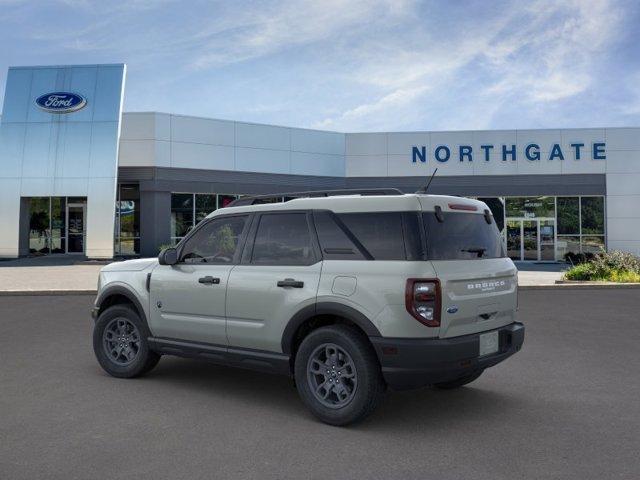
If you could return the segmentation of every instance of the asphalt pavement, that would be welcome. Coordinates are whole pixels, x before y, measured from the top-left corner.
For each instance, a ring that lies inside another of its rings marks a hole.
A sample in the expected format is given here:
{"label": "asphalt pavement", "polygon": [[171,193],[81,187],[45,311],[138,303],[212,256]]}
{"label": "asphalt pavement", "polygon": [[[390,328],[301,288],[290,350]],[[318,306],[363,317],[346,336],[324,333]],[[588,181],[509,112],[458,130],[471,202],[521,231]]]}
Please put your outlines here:
{"label": "asphalt pavement", "polygon": [[381,408],[364,423],[344,429],[318,423],[306,412],[288,378],[216,366],[198,361],[165,357],[147,377],[130,380],[112,379],[101,370],[92,355],[89,310],[92,296],[0,296],[0,479],[218,479],[245,478],[268,479],[548,479],[637,479],[640,471],[640,299],[639,290],[550,290],[520,292],[520,318],[528,327],[523,351],[487,372],[477,382],[456,391],[423,390],[388,394]]}

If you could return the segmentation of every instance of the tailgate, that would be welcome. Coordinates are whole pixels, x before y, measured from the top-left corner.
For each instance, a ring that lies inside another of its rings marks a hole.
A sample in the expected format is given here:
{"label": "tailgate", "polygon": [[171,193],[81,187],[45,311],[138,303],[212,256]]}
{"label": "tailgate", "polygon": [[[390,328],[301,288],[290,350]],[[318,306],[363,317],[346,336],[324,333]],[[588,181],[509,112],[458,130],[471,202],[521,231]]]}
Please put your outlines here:
{"label": "tailgate", "polygon": [[515,311],[517,307],[517,269],[509,258],[495,258],[495,259],[431,261],[441,283],[442,303],[440,337],[452,337],[471,334],[489,330],[515,322]]}

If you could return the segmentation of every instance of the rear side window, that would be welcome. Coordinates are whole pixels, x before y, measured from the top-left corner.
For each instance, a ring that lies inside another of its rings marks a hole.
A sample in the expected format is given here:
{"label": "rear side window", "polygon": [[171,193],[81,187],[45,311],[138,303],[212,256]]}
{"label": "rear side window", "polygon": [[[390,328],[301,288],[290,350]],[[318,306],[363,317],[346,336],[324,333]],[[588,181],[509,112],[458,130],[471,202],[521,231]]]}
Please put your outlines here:
{"label": "rear side window", "polygon": [[288,213],[286,214],[265,214],[260,217],[252,253],[251,263],[259,265],[309,265],[314,263],[314,256],[306,213]]}
{"label": "rear side window", "polygon": [[342,222],[372,256],[374,260],[403,260],[408,259],[405,250],[404,237],[401,212],[377,212],[375,213],[346,213],[337,215]]}
{"label": "rear side window", "polygon": [[427,242],[427,252],[429,260],[462,260],[500,258],[505,256],[502,239],[494,221],[488,224],[483,214],[454,212],[442,212],[442,222],[437,219],[434,212],[425,212],[423,215],[425,231]]}
{"label": "rear side window", "polygon": [[336,223],[335,215],[329,212],[323,211],[316,211],[314,214],[314,221],[322,251],[323,258],[329,260],[362,260],[366,258],[354,242],[354,238],[345,226]]}

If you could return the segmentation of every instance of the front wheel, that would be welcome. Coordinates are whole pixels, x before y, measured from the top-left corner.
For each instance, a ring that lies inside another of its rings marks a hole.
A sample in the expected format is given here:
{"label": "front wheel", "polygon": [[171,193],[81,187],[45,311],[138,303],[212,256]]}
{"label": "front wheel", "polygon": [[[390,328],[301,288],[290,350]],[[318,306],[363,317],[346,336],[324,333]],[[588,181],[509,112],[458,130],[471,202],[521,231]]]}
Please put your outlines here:
{"label": "front wheel", "polygon": [[101,313],[94,327],[93,338],[94,352],[99,363],[106,372],[115,377],[124,378],[130,378],[142,375],[148,372],[158,363],[160,356],[149,348],[148,340],[149,334],[148,329],[134,309],[126,305],[113,305]]}
{"label": "front wheel", "polygon": [[334,325],[313,330],[302,342],[295,357],[295,380],[300,397],[313,414],[325,423],[341,426],[360,421],[373,412],[383,397],[385,386],[375,352],[360,333],[346,326]]}

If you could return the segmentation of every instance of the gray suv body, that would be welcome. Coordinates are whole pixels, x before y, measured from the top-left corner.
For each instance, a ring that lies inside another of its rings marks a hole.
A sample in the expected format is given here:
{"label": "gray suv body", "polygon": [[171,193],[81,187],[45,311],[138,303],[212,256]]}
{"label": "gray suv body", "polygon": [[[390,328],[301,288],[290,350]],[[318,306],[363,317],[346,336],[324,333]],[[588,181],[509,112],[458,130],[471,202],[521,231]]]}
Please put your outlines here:
{"label": "gray suv body", "polygon": [[101,270],[95,308],[94,351],[104,370],[117,377],[135,377],[150,371],[164,354],[200,358],[222,364],[291,375],[303,401],[325,423],[343,425],[362,419],[374,410],[386,388],[405,389],[429,385],[441,388],[456,388],[475,380],[485,369],[499,363],[522,348],[525,327],[517,321],[517,270],[505,253],[503,243],[490,211],[484,202],[458,197],[411,194],[405,195],[345,195],[299,198],[280,203],[254,204],[250,201],[213,212],[174,248],[164,250],[157,259],[141,259],[110,264]]}

